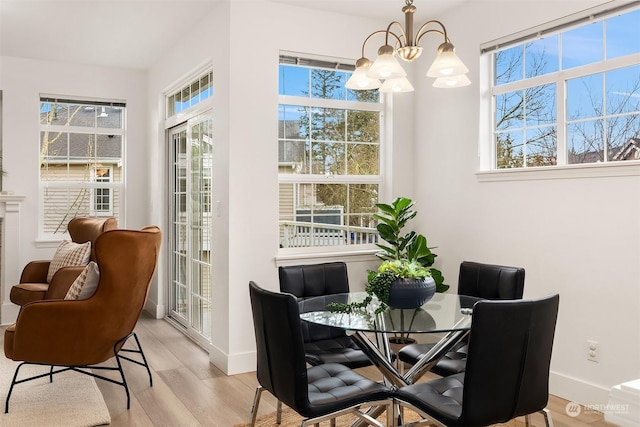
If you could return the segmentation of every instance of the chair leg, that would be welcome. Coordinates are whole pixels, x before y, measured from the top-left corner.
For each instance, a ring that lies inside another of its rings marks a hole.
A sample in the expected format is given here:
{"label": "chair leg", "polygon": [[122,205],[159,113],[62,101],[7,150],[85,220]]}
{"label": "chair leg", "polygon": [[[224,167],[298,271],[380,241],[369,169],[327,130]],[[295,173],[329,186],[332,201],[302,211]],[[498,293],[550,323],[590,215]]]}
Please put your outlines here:
{"label": "chair leg", "polygon": [[[129,349],[121,348],[119,352],[115,353],[115,347],[114,349],[114,353],[118,356],[133,363],[137,364],[146,368],[150,381],[150,386],[153,386],[152,376],[149,365],[146,358],[141,346],[140,342],[135,332],[134,332],[118,342],[126,342],[129,337],[133,336],[136,343],[137,349]],[[142,361],[137,360],[127,357],[122,353],[136,353],[140,355]]]}
{"label": "chair leg", "polygon": [[[544,418],[546,427],[554,427],[553,421],[551,417],[550,411],[546,408],[542,410],[537,412],[540,413]],[[525,414],[525,427],[529,427],[532,426],[530,419],[531,414],[527,414],[526,416]]]}
{"label": "chair leg", "polygon": [[549,427],[554,427],[550,411],[546,408],[540,411],[544,418],[546,426]]}
{"label": "chair leg", "polygon": [[264,390],[264,388],[260,386],[258,387],[257,387],[255,392],[250,417],[250,423],[249,421],[248,427],[254,427],[258,410],[258,408],[260,401],[261,395]]}
{"label": "chair leg", "polygon": [[281,424],[282,414],[282,402],[279,400],[277,400],[276,420],[276,422],[279,426]]}
{"label": "chair leg", "polygon": [[12,380],[6,399],[5,404],[5,414],[8,413],[9,407],[9,402],[14,386],[15,386],[18,375],[20,369],[25,363],[23,362],[17,367]]}

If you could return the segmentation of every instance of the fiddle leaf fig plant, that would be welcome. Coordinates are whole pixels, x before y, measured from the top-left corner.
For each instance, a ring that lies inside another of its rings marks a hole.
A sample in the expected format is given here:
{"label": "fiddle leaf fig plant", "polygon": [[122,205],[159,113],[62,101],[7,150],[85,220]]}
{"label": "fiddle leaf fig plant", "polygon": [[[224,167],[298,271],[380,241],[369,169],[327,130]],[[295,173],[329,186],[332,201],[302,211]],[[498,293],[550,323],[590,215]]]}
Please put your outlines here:
{"label": "fiddle leaf fig plant", "polygon": [[373,215],[379,221],[377,228],[380,237],[386,244],[379,243],[375,244],[382,250],[375,255],[383,261],[377,270],[368,270],[368,282],[365,290],[369,295],[361,302],[346,304],[333,303],[328,305],[329,311],[348,313],[365,310],[375,294],[380,304],[374,312],[379,313],[386,309],[391,285],[396,279],[423,279],[427,277],[432,277],[436,284],[436,292],[444,292],[450,287],[444,283],[444,278],[441,272],[432,266],[437,255],[428,247],[426,237],[413,231],[403,233],[404,228],[410,220],[416,216],[417,212],[412,209],[414,202],[410,199],[402,197],[396,199],[390,204],[376,204],[380,212]]}
{"label": "fiddle leaf fig plant", "polygon": [[373,215],[379,221],[377,228],[380,237],[386,244],[379,243],[375,244],[382,250],[376,254],[382,260],[405,260],[416,262],[428,270],[436,283],[436,292],[442,292],[448,291],[449,285],[444,284],[444,278],[441,272],[432,266],[437,255],[428,247],[426,237],[413,231],[404,232],[404,228],[411,219],[415,218],[417,212],[413,208],[414,203],[410,198],[398,197],[390,204],[377,204],[379,212]]}

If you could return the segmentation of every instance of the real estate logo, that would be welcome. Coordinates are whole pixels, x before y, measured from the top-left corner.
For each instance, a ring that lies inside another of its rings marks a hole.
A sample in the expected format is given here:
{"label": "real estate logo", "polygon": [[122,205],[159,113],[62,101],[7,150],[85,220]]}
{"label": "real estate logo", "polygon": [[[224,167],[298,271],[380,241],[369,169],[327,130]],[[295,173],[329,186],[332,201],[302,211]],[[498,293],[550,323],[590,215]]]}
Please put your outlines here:
{"label": "real estate logo", "polygon": [[566,414],[571,417],[577,417],[581,412],[581,407],[578,403],[572,402],[568,402],[565,408],[565,410]]}

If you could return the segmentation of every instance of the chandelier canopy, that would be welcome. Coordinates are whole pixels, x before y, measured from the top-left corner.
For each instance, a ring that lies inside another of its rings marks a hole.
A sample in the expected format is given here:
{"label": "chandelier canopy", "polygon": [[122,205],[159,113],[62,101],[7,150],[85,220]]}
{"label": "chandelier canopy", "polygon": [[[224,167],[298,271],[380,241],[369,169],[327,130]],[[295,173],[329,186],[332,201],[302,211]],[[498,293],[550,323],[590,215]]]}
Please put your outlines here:
{"label": "chandelier canopy", "polygon": [[[438,54],[425,75],[435,78],[433,86],[439,88],[449,88],[465,86],[471,83],[466,75],[468,69],[457,56],[453,45],[448,38],[446,29],[440,21],[430,20],[424,23],[414,35],[413,19],[416,8],[413,4],[413,0],[405,0],[405,6],[401,9],[405,15],[405,28],[397,21],[391,22],[385,30],[378,30],[372,33],[364,40],[362,48],[362,57],[357,60],[355,70],[345,86],[350,89],[357,90],[367,90],[379,88],[380,92],[405,92],[414,91],[413,87],[406,77],[406,72],[395,57],[400,57],[405,61],[410,62],[419,57],[424,49],[417,45],[423,36],[430,33],[440,34],[445,41],[438,46]],[[379,34],[385,34],[385,44],[378,49],[378,56],[373,63],[365,56],[365,48],[368,41],[374,36]],[[390,38],[394,41],[394,47],[389,44]]]}

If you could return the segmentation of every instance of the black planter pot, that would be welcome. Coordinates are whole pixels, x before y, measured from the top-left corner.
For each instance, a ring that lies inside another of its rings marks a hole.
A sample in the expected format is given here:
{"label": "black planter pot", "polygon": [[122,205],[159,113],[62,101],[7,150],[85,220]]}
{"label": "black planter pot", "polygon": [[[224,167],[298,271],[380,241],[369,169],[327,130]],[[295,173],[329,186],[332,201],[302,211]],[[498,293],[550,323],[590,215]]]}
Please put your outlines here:
{"label": "black planter pot", "polygon": [[435,293],[436,289],[434,278],[428,277],[423,279],[408,279],[410,278],[396,279],[391,285],[387,305],[392,308],[403,309],[412,309],[420,307],[431,299]]}

